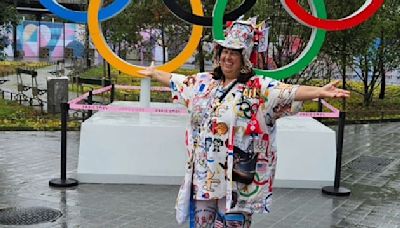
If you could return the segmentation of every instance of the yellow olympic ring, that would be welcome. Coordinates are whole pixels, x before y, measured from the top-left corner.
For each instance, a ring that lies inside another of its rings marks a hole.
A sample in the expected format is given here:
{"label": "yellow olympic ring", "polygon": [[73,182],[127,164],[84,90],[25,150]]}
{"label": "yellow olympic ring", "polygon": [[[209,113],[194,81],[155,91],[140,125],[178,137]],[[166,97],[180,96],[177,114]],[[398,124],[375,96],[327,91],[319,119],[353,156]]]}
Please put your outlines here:
{"label": "yellow olympic ring", "polygon": [[[102,33],[98,14],[102,1],[89,1],[88,16],[88,23],[89,33],[92,39],[94,45],[102,57],[119,70],[129,75],[143,77],[142,75],[137,72],[145,68],[130,64],[117,56],[109,47],[106,42]],[[157,69],[164,71],[171,72],[177,69],[185,63],[193,54],[196,50],[202,36],[203,26],[193,25],[192,32],[188,43],[180,54],[166,64],[157,67]],[[199,16],[204,16],[203,7],[200,0],[190,0],[193,9],[193,13]]]}

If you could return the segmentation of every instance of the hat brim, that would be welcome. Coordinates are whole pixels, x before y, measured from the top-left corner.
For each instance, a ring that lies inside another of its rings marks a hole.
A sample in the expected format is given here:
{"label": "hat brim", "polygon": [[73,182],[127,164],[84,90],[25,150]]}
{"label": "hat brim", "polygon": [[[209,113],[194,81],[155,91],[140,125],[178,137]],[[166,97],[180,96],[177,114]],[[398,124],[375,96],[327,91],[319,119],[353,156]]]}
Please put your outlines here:
{"label": "hat brim", "polygon": [[214,40],[214,42],[222,47],[232,49],[241,50],[239,49],[244,49],[246,46],[244,44],[240,45],[240,44],[235,45],[231,43],[230,43],[226,40]]}

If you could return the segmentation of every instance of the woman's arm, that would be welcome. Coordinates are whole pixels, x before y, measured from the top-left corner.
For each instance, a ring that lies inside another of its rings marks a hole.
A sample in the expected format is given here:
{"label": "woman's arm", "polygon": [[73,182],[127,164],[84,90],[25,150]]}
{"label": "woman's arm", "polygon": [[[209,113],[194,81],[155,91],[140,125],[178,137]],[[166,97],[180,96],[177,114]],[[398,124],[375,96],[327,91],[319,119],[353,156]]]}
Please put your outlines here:
{"label": "woman's arm", "polygon": [[144,70],[140,70],[139,73],[147,77],[149,77],[152,79],[154,79],[162,83],[163,85],[168,86],[170,85],[171,73],[166,72],[155,69],[155,67],[152,62],[150,67],[145,68]]}
{"label": "woman's arm", "polygon": [[302,101],[311,100],[317,98],[346,98],[350,96],[350,92],[346,90],[336,88],[340,81],[334,81],[322,87],[306,86],[300,86],[297,91],[295,97],[295,101]]}

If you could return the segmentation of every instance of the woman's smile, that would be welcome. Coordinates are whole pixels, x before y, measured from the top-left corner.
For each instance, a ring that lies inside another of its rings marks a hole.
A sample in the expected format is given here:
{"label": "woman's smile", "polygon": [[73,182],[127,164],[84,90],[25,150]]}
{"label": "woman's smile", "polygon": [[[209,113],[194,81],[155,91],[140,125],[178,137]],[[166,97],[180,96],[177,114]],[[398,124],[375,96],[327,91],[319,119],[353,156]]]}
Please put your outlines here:
{"label": "woman's smile", "polygon": [[241,65],[242,62],[240,50],[234,50],[232,49],[224,48],[221,53],[220,62],[221,68],[225,76],[232,77],[236,78],[240,73]]}

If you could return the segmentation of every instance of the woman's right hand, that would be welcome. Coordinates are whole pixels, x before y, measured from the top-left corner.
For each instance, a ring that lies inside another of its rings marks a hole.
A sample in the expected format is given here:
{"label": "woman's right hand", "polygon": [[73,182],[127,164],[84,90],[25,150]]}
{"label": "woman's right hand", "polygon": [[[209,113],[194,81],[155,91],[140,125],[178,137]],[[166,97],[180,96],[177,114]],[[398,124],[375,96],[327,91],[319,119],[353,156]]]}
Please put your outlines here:
{"label": "woman's right hand", "polygon": [[160,82],[166,86],[168,86],[170,85],[170,81],[171,75],[169,72],[165,72],[160,70],[157,70],[155,66],[153,61],[150,66],[145,68],[145,69],[138,71],[138,73],[146,77],[149,77],[150,79],[154,79]]}
{"label": "woman's right hand", "polygon": [[153,79],[153,78],[156,79],[155,76],[157,72],[156,71],[154,64],[154,62],[152,62],[150,66],[145,68],[142,70],[138,71],[138,73],[142,75],[150,78]]}

